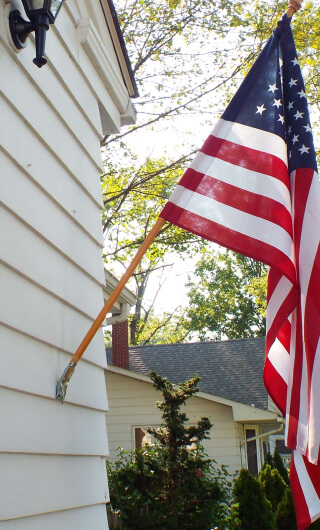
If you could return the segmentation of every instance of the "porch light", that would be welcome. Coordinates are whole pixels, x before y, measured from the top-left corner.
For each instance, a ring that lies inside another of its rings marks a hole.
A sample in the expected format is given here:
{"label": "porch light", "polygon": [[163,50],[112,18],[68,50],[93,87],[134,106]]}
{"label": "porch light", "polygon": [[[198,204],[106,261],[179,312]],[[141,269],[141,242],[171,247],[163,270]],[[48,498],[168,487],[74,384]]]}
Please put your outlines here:
{"label": "porch light", "polygon": [[19,10],[14,10],[9,13],[9,23],[11,35],[14,43],[18,50],[26,47],[26,40],[29,34],[34,31],[35,33],[36,56],[33,60],[34,64],[40,68],[48,62],[44,56],[45,50],[46,33],[49,28],[49,24],[54,24],[56,18],[64,0],[22,0],[24,9],[29,21],[23,19]]}

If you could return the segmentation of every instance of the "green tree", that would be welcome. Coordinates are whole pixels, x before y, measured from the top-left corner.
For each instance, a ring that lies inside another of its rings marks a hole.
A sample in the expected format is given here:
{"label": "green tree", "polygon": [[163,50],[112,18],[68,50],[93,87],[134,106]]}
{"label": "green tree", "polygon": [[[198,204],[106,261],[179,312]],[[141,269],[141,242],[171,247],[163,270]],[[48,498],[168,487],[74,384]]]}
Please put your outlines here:
{"label": "green tree", "polygon": [[274,517],[270,502],[266,499],[263,488],[259,480],[255,479],[248,470],[242,468],[234,484],[233,492],[235,503],[232,508],[231,519],[229,525],[230,530],[258,530],[275,530]]}
{"label": "green tree", "polygon": [[[105,207],[103,214],[104,229],[107,236],[108,243],[105,248],[104,258],[110,268],[116,267],[119,274],[129,264],[137,250],[156,221],[176,182],[181,176],[184,159],[176,162],[150,159],[140,168],[135,168],[134,159],[130,157],[130,165],[125,168],[114,163],[107,163],[108,169],[104,175],[102,182],[102,188]],[[166,223],[159,233],[153,245],[149,248],[134,274],[130,286],[135,292],[137,296],[135,310],[130,322],[131,344],[145,344],[159,340],[159,335],[168,324],[173,335],[180,342],[187,334],[184,328],[184,321],[178,304],[174,311],[166,314],[159,318],[153,314],[153,306],[155,299],[147,305],[144,301],[146,291],[151,276],[155,271],[170,269],[177,253],[181,256],[191,255],[205,246],[206,242],[188,232]],[[168,336],[168,330],[161,339],[164,343],[164,336]],[[159,290],[162,285],[160,276]]]}
{"label": "green tree", "polygon": [[273,466],[279,473],[283,479],[285,483],[289,486],[290,485],[289,476],[288,472],[284,464],[280,454],[277,450],[274,451],[273,460]]}
{"label": "green tree", "polygon": [[265,316],[267,267],[261,263],[228,250],[224,252],[216,252],[206,253],[196,265],[194,278],[189,280],[188,286],[189,306],[186,313],[190,328],[200,340],[228,338],[239,338],[265,335]]}
{"label": "green tree", "polygon": [[162,393],[163,401],[156,403],[162,414],[162,423],[159,429],[150,430],[155,440],[155,444],[129,453],[121,453],[120,458],[116,463],[107,465],[112,511],[120,511],[121,517],[127,528],[146,530],[152,529],[187,530],[207,530],[220,524],[225,516],[225,502],[228,497],[228,488],[224,471],[215,467],[215,463],[207,457],[201,444],[202,440],[207,439],[212,426],[208,418],[201,418],[196,425],[187,426],[188,417],[180,409],[198,390],[199,376],[180,384],[176,387],[166,379],[153,372],[150,375],[156,389]]}
{"label": "green tree", "polygon": [[276,526],[277,530],[296,530],[297,528],[295,512],[291,488],[287,487],[284,495],[278,506],[275,517]]}
{"label": "green tree", "polygon": [[279,504],[282,500],[285,494],[287,487],[285,482],[276,468],[272,469],[270,465],[266,464],[262,470],[259,475],[259,480],[264,490],[267,500],[271,503],[272,509],[274,513],[276,512]]}

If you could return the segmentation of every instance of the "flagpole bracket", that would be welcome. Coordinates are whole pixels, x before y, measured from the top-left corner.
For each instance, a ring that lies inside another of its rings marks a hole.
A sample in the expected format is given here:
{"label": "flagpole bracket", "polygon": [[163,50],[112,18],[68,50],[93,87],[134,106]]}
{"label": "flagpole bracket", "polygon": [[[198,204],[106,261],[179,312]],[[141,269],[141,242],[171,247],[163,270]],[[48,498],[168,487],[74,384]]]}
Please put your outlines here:
{"label": "flagpole bracket", "polygon": [[77,364],[76,362],[70,362],[64,371],[62,375],[58,381],[56,387],[56,399],[59,400],[64,401],[66,394],[68,384],[72,376],[74,371]]}

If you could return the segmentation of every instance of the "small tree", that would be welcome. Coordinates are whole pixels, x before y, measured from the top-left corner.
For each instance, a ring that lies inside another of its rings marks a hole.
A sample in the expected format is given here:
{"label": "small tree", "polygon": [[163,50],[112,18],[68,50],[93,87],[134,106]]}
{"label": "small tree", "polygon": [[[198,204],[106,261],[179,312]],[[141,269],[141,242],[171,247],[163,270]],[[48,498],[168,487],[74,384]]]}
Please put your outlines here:
{"label": "small tree", "polygon": [[272,469],[268,463],[260,473],[259,480],[264,490],[267,500],[271,503],[272,509],[274,513],[276,512],[279,504],[282,500],[285,494],[287,487],[285,482],[276,468]]}
{"label": "small tree", "polygon": [[225,469],[216,469],[214,461],[208,459],[201,444],[202,440],[207,439],[212,426],[208,418],[201,418],[196,425],[187,426],[188,417],[179,409],[198,391],[199,375],[176,387],[166,379],[153,372],[150,375],[154,383],[154,387],[162,393],[163,401],[157,403],[157,407],[162,411],[162,423],[159,430],[150,430],[156,442],[154,446],[147,446],[141,450],[120,454],[120,459],[114,464],[107,464],[112,511],[120,510],[120,517],[128,529],[149,530],[153,529],[184,530],[207,530],[220,525],[225,515],[228,487]]}
{"label": "small tree", "polygon": [[292,493],[290,487],[287,487],[284,495],[281,501],[278,506],[275,516],[276,528],[280,530],[297,530],[297,528],[295,512]]}
{"label": "small tree", "polygon": [[232,508],[231,520],[229,526],[230,530],[275,530],[274,517],[272,510],[271,503],[267,500],[261,483],[255,478],[251,474],[247,469],[241,469],[240,473],[235,481],[233,491],[235,503]]}
{"label": "small tree", "polygon": [[288,486],[290,485],[289,476],[288,472],[284,464],[280,454],[277,450],[274,451],[273,460],[273,467],[278,470],[279,474],[280,474],[284,481]]}

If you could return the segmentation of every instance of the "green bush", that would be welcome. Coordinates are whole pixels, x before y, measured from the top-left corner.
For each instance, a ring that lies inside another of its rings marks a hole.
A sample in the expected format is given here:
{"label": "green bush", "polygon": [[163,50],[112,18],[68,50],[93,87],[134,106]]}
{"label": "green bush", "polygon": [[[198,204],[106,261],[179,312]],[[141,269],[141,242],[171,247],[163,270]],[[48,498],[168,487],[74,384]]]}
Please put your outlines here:
{"label": "green bush", "polygon": [[274,513],[276,512],[279,504],[282,500],[285,494],[287,487],[277,468],[271,469],[271,465],[267,464],[259,474],[259,480],[262,486],[266,496],[267,500],[271,503],[272,509]]}
{"label": "green bush", "polygon": [[241,469],[240,473],[235,481],[233,491],[235,502],[232,509],[229,525],[229,530],[275,530],[274,517],[271,504],[266,498],[262,485],[257,479],[253,477],[249,471],[245,469]]}
{"label": "green bush", "polygon": [[294,506],[292,493],[290,487],[287,487],[284,496],[279,504],[276,512],[275,517],[276,526],[277,530],[297,530],[295,511]]}

